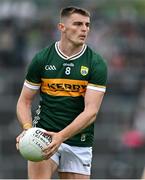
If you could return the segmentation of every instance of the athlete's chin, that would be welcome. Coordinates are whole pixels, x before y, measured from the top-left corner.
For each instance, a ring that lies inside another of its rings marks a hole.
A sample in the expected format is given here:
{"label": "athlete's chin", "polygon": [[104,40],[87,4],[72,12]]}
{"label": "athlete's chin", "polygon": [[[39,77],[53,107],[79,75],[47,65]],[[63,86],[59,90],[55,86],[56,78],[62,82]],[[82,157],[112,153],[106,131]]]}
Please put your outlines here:
{"label": "athlete's chin", "polygon": [[76,45],[79,46],[83,45],[85,42],[84,40],[78,40],[80,41],[76,42]]}

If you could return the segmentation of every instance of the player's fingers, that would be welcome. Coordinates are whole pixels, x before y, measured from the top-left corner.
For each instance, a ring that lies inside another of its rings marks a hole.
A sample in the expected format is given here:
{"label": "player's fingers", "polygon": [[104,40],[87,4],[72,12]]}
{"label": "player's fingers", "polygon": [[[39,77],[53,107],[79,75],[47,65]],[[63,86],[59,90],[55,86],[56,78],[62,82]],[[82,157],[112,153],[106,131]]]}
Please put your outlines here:
{"label": "player's fingers", "polygon": [[50,152],[51,148],[50,146],[49,146],[41,151],[45,154],[49,152]]}
{"label": "player's fingers", "polygon": [[55,133],[53,132],[48,131],[44,132],[44,134],[52,137]]}
{"label": "player's fingers", "polygon": [[43,150],[43,155],[46,156],[52,153],[53,152],[55,148],[54,147],[50,147],[48,146],[47,148]]}
{"label": "player's fingers", "polygon": [[51,142],[47,147],[42,150],[44,154],[46,154],[51,151],[53,151],[53,149],[57,147],[55,143],[53,142]]}
{"label": "player's fingers", "polygon": [[43,154],[43,159],[46,160],[47,160],[53,155],[57,152],[57,150],[53,150],[49,152],[47,153],[49,154]]}
{"label": "player's fingers", "polygon": [[19,143],[20,137],[19,135],[16,139],[16,149],[19,150]]}
{"label": "player's fingers", "polygon": [[19,150],[19,144],[20,143],[16,142],[16,149]]}
{"label": "player's fingers", "polygon": [[[25,132],[24,130],[20,135],[16,137],[16,144],[20,143],[19,142],[21,137],[22,138],[24,136]],[[17,146],[18,146],[19,145],[17,145]]]}
{"label": "player's fingers", "polygon": [[17,137],[16,140],[17,144],[19,141],[19,137]]}

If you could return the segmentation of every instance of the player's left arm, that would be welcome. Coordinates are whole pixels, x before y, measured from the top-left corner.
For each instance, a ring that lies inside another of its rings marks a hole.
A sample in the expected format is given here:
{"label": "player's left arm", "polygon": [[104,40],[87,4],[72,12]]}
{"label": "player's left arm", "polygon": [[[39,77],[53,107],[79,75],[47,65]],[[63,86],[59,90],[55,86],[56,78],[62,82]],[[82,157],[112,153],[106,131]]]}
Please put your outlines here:
{"label": "player's left arm", "polygon": [[65,128],[61,131],[60,130],[59,135],[63,140],[64,141],[77,134],[94,122],[96,119],[97,114],[100,108],[104,94],[104,92],[93,90],[88,88],[85,94],[85,106],[84,111],[77,116],[72,123]]}

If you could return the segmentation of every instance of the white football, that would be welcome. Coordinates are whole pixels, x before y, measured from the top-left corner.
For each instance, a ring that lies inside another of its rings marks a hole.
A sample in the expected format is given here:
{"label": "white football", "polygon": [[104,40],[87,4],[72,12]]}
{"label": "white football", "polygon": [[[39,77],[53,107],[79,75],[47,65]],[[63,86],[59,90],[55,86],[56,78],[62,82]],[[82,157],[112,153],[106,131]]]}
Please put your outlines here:
{"label": "white football", "polygon": [[47,131],[41,128],[34,127],[29,129],[28,129],[20,139],[19,144],[19,149],[20,153],[25,159],[36,162],[41,161],[43,160],[42,151],[44,149],[50,144],[51,140],[51,136],[45,133]]}

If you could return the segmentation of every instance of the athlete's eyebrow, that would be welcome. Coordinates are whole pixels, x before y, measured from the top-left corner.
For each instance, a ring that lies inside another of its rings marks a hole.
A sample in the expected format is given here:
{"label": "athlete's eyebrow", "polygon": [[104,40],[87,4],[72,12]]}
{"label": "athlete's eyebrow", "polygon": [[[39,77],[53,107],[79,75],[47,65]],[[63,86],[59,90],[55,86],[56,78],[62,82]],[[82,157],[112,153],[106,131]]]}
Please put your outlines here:
{"label": "athlete's eyebrow", "polygon": [[[84,23],[80,21],[76,21],[72,23],[75,25],[75,24],[78,25],[82,25]],[[90,26],[90,22],[86,22],[85,24],[88,28]]]}

